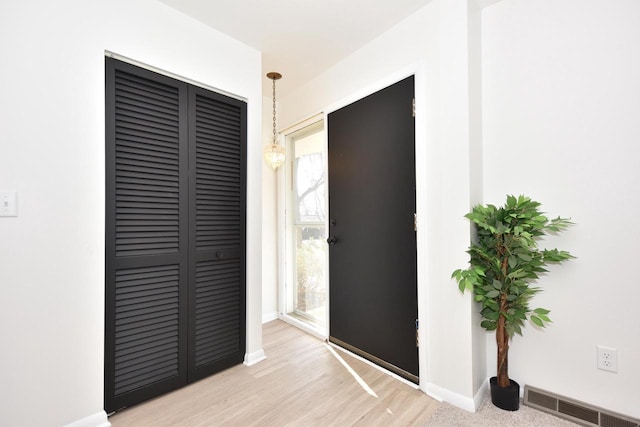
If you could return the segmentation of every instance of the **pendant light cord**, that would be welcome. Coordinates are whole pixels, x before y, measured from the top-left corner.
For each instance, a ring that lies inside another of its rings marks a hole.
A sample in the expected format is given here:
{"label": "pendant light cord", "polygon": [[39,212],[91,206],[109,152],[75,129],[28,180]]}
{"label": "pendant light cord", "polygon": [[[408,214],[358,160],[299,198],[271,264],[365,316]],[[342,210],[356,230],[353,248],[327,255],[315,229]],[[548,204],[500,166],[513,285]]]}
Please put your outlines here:
{"label": "pendant light cord", "polygon": [[277,144],[276,129],[276,79],[274,78],[272,79],[273,83],[273,89],[272,93],[273,105],[273,145]]}

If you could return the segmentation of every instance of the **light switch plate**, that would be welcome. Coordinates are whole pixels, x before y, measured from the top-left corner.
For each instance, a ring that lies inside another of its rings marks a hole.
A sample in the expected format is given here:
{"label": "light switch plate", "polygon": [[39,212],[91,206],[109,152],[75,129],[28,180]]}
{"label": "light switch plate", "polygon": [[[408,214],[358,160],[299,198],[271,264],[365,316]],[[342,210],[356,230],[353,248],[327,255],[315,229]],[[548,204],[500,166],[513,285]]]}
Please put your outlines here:
{"label": "light switch plate", "polygon": [[17,217],[18,215],[17,196],[17,192],[13,191],[0,191],[0,217]]}

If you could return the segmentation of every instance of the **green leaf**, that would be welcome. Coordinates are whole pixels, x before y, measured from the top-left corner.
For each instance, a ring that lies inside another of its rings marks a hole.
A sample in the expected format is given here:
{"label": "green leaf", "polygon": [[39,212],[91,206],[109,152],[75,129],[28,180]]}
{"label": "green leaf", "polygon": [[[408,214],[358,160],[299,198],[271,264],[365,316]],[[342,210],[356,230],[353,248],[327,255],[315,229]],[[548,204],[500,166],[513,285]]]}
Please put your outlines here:
{"label": "green leaf", "polygon": [[517,266],[518,262],[517,257],[516,257],[512,255],[508,257],[508,263],[511,268],[515,268]]}
{"label": "green leaf", "polygon": [[532,261],[532,257],[528,254],[527,253],[523,253],[519,252],[517,255],[519,258],[526,262],[528,262]]}
{"label": "green leaf", "polygon": [[483,304],[487,307],[491,308],[493,310],[497,311],[499,310],[499,306],[497,302],[495,300],[491,299],[487,299],[483,301]]}
{"label": "green leaf", "polygon": [[533,310],[533,312],[539,315],[545,315],[550,313],[550,310],[549,310],[542,308],[537,308]]}
{"label": "green leaf", "polygon": [[495,298],[500,295],[500,293],[499,291],[494,289],[486,294],[486,298]]}
{"label": "green leaf", "polygon": [[496,322],[486,320],[481,322],[481,327],[485,328],[488,331],[496,330],[497,326]]}
{"label": "green leaf", "polygon": [[520,325],[518,324],[513,324],[513,326],[514,332],[521,336],[522,336],[522,330]]}
{"label": "green leaf", "polygon": [[539,318],[545,322],[552,322],[548,316],[544,315],[538,315]]}
{"label": "green leaf", "polygon": [[512,338],[514,334],[516,331],[516,325],[512,323],[507,323],[505,327],[507,334],[509,338]]}
{"label": "green leaf", "polygon": [[488,309],[483,310],[482,314],[486,319],[494,321],[497,321],[499,317],[499,313],[490,309],[486,308]]}
{"label": "green leaf", "polygon": [[544,323],[543,322],[539,317],[531,315],[530,318],[531,321],[536,325],[540,327],[544,327]]}
{"label": "green leaf", "polygon": [[492,284],[495,289],[500,290],[501,290],[503,285],[502,282],[499,281],[495,279],[494,278]]}
{"label": "green leaf", "polygon": [[528,274],[528,272],[521,269],[517,270],[516,270],[508,274],[507,277],[511,279],[516,279],[526,277]]}

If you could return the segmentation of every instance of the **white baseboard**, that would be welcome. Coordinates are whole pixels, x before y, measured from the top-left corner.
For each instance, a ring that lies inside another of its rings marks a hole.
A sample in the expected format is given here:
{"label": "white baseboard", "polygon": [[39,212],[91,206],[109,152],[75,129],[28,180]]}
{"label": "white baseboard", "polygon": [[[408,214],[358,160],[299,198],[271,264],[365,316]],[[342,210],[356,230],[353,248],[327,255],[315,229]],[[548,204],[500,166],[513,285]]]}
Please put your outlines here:
{"label": "white baseboard", "polygon": [[278,319],[278,313],[276,312],[271,312],[273,313],[268,313],[264,314],[264,312],[262,318],[262,323],[264,324],[274,320]]}
{"label": "white baseboard", "polygon": [[476,410],[479,408],[483,401],[485,397],[489,392],[489,386],[490,388],[489,379],[485,380],[487,381],[484,381],[479,389],[476,393],[474,397],[474,402]]}
{"label": "white baseboard", "polygon": [[449,390],[432,383],[427,383],[425,390],[426,394],[435,399],[442,402],[443,401],[466,411],[474,413],[480,405],[475,403],[477,398],[481,403],[482,399],[482,395],[481,392],[486,386],[481,387],[480,391],[472,398],[472,397],[465,396]]}
{"label": "white baseboard", "polygon": [[248,366],[252,366],[266,359],[266,355],[263,349],[261,349],[257,351],[252,353],[246,353],[245,356],[244,361],[244,365]]}
{"label": "white baseboard", "polygon": [[105,411],[101,411],[99,412],[81,419],[66,425],[65,427],[110,427],[111,425],[108,420],[107,415]]}

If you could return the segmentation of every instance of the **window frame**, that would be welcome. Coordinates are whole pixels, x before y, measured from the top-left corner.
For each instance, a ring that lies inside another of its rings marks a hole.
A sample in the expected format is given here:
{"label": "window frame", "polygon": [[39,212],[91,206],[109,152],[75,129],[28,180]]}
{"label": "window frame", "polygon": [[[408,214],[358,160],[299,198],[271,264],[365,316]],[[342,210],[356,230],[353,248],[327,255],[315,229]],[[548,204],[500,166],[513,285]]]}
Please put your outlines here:
{"label": "window frame", "polygon": [[[286,160],[284,165],[279,171],[278,175],[279,185],[278,210],[280,214],[278,220],[278,247],[279,265],[278,308],[279,318],[322,339],[327,339],[329,330],[328,319],[328,253],[325,259],[325,278],[327,293],[326,297],[327,301],[325,308],[325,324],[320,327],[313,326],[294,317],[287,313],[289,307],[293,307],[293,297],[295,285],[296,276],[295,253],[295,232],[298,227],[322,227],[325,235],[328,231],[328,196],[326,188],[324,194],[325,222],[307,221],[300,221],[297,212],[297,195],[294,195],[293,178],[296,172],[294,143],[298,140],[316,132],[322,132],[323,159],[322,164],[324,176],[327,177],[328,172],[326,131],[324,115],[318,114],[285,130],[281,133],[280,140],[286,147]],[[299,312],[300,317],[304,317],[305,313]]]}

